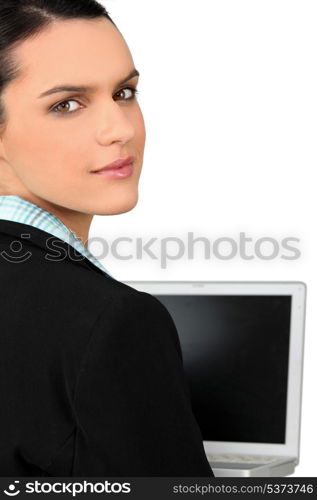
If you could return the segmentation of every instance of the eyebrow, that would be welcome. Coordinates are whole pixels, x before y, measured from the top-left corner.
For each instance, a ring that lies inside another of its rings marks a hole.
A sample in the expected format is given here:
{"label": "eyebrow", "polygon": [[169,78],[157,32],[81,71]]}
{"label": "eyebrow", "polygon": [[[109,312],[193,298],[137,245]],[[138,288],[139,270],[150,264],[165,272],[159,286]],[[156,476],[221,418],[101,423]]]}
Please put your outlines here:
{"label": "eyebrow", "polygon": [[[66,84],[62,84],[57,86],[56,86],[42,93],[37,97],[39,98],[44,97],[55,93],[68,91],[75,92],[86,92],[95,90],[96,87],[92,86],[77,86]],[[134,77],[139,76],[140,74],[138,70],[134,68],[124,79],[119,82],[118,81],[118,85],[122,84],[128,81]]]}

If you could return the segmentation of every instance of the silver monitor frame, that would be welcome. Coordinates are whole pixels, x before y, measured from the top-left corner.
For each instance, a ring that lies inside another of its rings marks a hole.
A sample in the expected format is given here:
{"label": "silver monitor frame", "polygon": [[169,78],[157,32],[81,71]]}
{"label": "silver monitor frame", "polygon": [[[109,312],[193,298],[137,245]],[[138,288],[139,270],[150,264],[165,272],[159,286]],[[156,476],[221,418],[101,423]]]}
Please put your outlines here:
{"label": "silver monitor frame", "polygon": [[211,441],[203,441],[204,448],[206,453],[240,453],[264,455],[274,455],[292,457],[296,459],[295,464],[299,464],[301,412],[302,400],[303,364],[306,303],[307,288],[305,283],[298,281],[272,282],[260,281],[225,281],[219,282],[211,281],[123,281],[127,286],[155,295],[236,295],[292,295],[290,335],[290,343],[288,377],[286,425],[286,442],[283,444]]}

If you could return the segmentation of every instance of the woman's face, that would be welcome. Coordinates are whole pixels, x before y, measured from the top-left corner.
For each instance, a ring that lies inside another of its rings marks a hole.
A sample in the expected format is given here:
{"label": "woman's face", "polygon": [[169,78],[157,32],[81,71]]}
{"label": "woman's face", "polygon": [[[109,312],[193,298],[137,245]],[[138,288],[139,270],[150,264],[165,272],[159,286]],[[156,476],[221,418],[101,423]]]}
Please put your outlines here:
{"label": "woman's face", "polygon": [[[120,84],[135,68],[131,54],[121,34],[109,20],[98,18],[93,20],[77,19],[55,22],[38,35],[21,43],[15,50],[15,55],[23,70],[23,75],[10,83],[3,93],[3,99],[7,112],[7,125],[1,136],[0,183],[2,172],[15,192],[1,194],[17,194],[46,208],[57,206],[87,214],[116,214],[131,210],[138,201],[138,183],[142,166],[145,141],[145,128],[142,113],[136,99],[130,99],[135,93],[126,87],[135,87],[139,79],[135,76]],[[135,157],[133,172],[129,177],[114,179],[91,172],[129,154]],[[80,86],[92,86],[91,90],[75,92],[65,91],[39,97],[45,92],[54,87],[63,85]]]}

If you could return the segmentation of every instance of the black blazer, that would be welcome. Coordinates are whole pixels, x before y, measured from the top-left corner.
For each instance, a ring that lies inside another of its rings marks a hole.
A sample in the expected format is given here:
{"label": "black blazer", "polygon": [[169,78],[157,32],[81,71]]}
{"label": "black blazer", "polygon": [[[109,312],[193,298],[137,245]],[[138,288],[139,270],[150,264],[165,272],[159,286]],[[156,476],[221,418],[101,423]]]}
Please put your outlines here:
{"label": "black blazer", "polygon": [[0,220],[0,304],[1,322],[0,345],[0,476],[132,476],[203,476],[214,477],[204,451],[201,432],[192,412],[189,389],[184,376],[182,354],[176,327],[168,311],[158,299],[150,294],[138,291],[104,274],[101,270],[64,241],[38,228],[13,221]]}

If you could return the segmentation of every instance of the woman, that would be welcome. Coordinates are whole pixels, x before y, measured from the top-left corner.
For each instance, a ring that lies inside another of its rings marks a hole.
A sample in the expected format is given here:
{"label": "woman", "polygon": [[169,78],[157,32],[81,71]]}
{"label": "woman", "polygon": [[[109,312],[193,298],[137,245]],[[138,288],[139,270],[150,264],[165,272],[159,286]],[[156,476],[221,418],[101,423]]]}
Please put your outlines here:
{"label": "woman", "polygon": [[[138,75],[129,50],[121,34],[103,7],[93,0],[33,0],[25,1],[2,0],[0,10],[0,80],[1,98],[0,121],[0,300],[1,323],[0,344],[0,421],[1,427],[0,476],[213,476],[204,451],[200,430],[192,412],[189,390],[184,377],[181,349],[175,325],[166,308],[152,295],[138,291],[114,279],[90,253],[87,246],[89,228],[94,215],[112,215],[127,212],[136,205],[145,141],[145,131],[142,113],[135,97]],[[127,167],[102,173],[95,172],[119,159],[127,159]]]}

